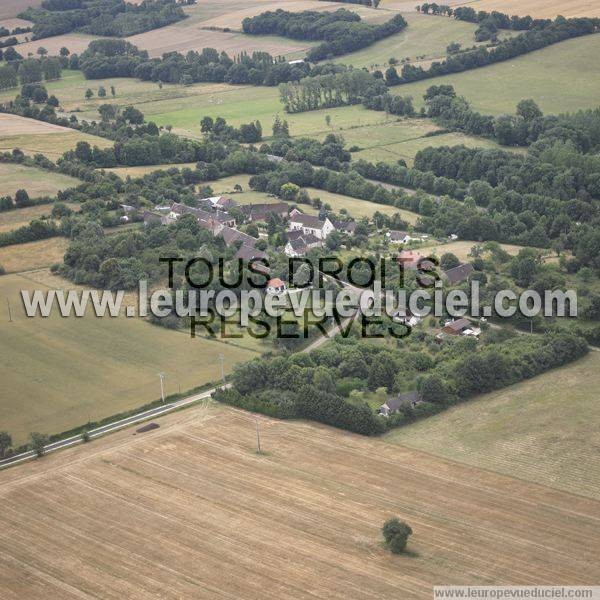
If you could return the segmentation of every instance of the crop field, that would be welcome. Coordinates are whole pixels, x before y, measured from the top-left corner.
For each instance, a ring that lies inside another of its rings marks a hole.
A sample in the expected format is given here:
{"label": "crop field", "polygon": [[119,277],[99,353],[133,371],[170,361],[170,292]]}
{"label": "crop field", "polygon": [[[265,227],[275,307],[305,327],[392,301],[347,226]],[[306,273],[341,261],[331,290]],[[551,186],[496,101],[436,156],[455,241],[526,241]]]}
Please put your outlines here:
{"label": "crop field", "polygon": [[396,431],[385,437],[388,441],[422,450],[454,460],[591,497],[600,499],[600,470],[598,462],[598,449],[600,445],[600,433],[596,425],[600,416],[600,404],[597,400],[600,383],[600,354],[592,350],[588,356],[570,365],[500,391],[487,394],[453,408],[441,414]]}
{"label": "crop field", "polygon": [[[465,4],[472,7],[476,10],[490,11],[495,10],[509,14],[530,15],[537,18],[553,18],[559,15],[567,17],[595,17],[600,16],[600,8],[595,0],[475,0],[467,2],[452,0],[448,4],[454,6]],[[383,0],[382,5],[393,6],[395,1]]]}
{"label": "crop field", "polygon": [[[46,599],[50,597],[179,598],[309,599],[320,598],[417,600],[431,598],[434,584],[594,584],[600,574],[598,563],[600,502],[439,459],[417,451],[305,423],[277,421],[226,408],[204,406],[161,418],[156,432],[132,435],[132,429],[0,474],[0,548],[2,555],[0,583],[6,598]],[[380,524],[393,513],[408,521],[414,530],[405,555],[393,556],[381,546]],[[257,422],[260,429],[263,455],[255,452]]]}
{"label": "crop field", "polygon": [[[68,244],[67,239],[60,237],[56,237],[33,242],[2,247],[0,249],[0,265],[2,265],[7,273],[15,273],[49,267],[57,263],[61,263]],[[0,285],[4,283],[4,279],[0,279]]]}
{"label": "crop field", "polygon": [[[0,401],[0,421],[2,428],[11,432],[17,443],[23,442],[29,432],[38,430],[48,433],[55,433],[143,405],[160,397],[159,372],[165,372],[165,393],[171,394],[221,379],[219,353],[223,354],[226,373],[237,363],[256,356],[257,352],[236,345],[200,338],[192,339],[188,333],[172,331],[146,323],[136,318],[96,318],[90,314],[82,318],[63,318],[55,311],[47,318],[27,319],[20,300],[20,290],[48,290],[46,286],[20,275],[7,275],[0,278],[0,294],[2,306],[0,317],[0,375],[3,391]],[[8,323],[6,297],[10,300],[13,310],[13,323]],[[0,265],[4,262],[4,247],[0,252]]]}
{"label": "crop field", "polygon": [[[242,52],[265,51],[277,56],[281,55],[291,58],[302,58],[314,42],[290,39],[277,36],[251,36],[241,33],[241,22],[246,17],[253,16],[267,10],[275,10],[280,7],[293,12],[308,10],[336,10],[340,8],[339,3],[311,0],[265,1],[252,1],[245,4],[236,0],[205,7],[202,2],[195,6],[186,7],[189,18],[168,26],[129,37],[124,39],[142,49],[148,50],[151,57],[157,57],[167,52],[184,52],[210,47],[235,55]],[[19,44],[19,52],[23,55],[34,53],[41,46],[47,49],[50,55],[57,55],[61,47],[65,46],[73,53],[80,54],[86,49],[90,41],[98,37],[77,33],[70,33],[49,38]],[[366,20],[373,22],[385,21],[393,16],[396,12],[388,10],[376,10],[362,6],[353,6],[352,10],[358,13]]]}
{"label": "crop field", "polygon": [[533,98],[546,113],[557,114],[588,108],[596,108],[600,103],[600,65],[597,60],[600,50],[600,35],[592,35],[570,40],[501,63],[465,72],[398,86],[392,88],[393,93],[412,96],[417,107],[423,104],[422,96],[431,85],[453,84],[459,95],[465,96],[476,110],[488,114],[514,113],[516,105],[522,99]]}
{"label": "crop field", "polygon": [[25,154],[30,155],[41,153],[53,160],[58,159],[65,152],[74,148],[79,141],[87,141],[92,145],[96,145],[100,147],[106,147],[113,144],[109,140],[70,129],[35,120],[7,114],[0,114],[0,152],[10,151],[15,148],[21,149]]}
{"label": "crop field", "polygon": [[55,173],[40,169],[14,164],[0,163],[0,189],[3,195],[9,195],[13,196],[18,189],[26,189],[30,197],[34,198],[44,196],[54,196],[58,191],[63,190],[79,185],[81,182],[74,178],[59,173]]}
{"label": "crop field", "polygon": [[[29,224],[31,220],[50,216],[52,209],[52,204],[40,205],[17,209],[0,213],[0,233],[10,231]],[[79,210],[80,204],[66,203],[66,205],[75,211]]]}
{"label": "crop field", "polygon": [[0,4],[0,19],[10,19],[29,7],[36,7],[40,5],[42,0],[3,0]]}

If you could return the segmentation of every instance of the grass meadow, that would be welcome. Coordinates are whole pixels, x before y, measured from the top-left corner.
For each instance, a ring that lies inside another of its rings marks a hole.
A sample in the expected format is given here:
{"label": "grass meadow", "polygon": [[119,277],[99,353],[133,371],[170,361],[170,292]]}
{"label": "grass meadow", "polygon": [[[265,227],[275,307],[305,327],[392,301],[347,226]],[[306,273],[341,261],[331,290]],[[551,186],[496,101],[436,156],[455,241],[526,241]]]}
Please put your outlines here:
{"label": "grass meadow", "polygon": [[573,39],[503,62],[473,70],[393,87],[390,92],[400,95],[412,95],[417,107],[423,104],[422,96],[431,85],[453,84],[458,94],[465,96],[477,111],[487,114],[514,113],[516,105],[521,99],[532,98],[537,102],[543,111],[549,114],[558,114],[588,108],[596,108],[600,103],[600,65],[597,58],[600,53],[600,35],[591,35]]}
{"label": "grass meadow", "polygon": [[[136,318],[100,319],[93,316],[63,318],[55,312],[48,318],[27,318],[20,301],[20,290],[49,289],[40,283],[21,275],[0,276],[0,376],[3,392],[0,398],[0,421],[2,428],[10,432],[17,444],[24,442],[29,431],[39,431],[51,434],[143,405],[160,397],[159,372],[164,372],[166,393],[171,394],[221,379],[219,354],[223,354],[226,373],[230,372],[235,364],[253,358],[257,352],[247,348],[201,338],[192,339],[188,332],[178,332],[151,325]],[[8,322],[6,298],[13,308],[13,323]]]}
{"label": "grass meadow", "polygon": [[0,187],[3,195],[7,195],[14,196],[15,192],[20,189],[25,189],[31,198],[56,195],[58,191],[63,190],[79,185],[80,181],[74,178],[58,173],[54,173],[44,170],[15,164],[3,163],[0,166]]}
{"label": "grass meadow", "polygon": [[597,400],[600,383],[600,353],[592,350],[587,357],[572,364],[502,390],[481,396],[435,416],[388,434],[385,440],[454,460],[506,474],[537,483],[600,499],[600,473],[597,468],[597,453],[600,446],[600,431],[596,425],[600,417],[600,404]]}

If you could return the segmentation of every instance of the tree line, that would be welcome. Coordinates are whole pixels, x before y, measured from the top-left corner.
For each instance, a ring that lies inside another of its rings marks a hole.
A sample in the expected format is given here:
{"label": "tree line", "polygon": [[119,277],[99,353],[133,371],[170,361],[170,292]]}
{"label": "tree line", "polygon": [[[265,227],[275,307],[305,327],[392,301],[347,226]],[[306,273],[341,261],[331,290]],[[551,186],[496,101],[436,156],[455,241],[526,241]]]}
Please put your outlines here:
{"label": "tree line", "polygon": [[394,66],[387,70],[390,74],[389,81],[391,85],[407,83],[473,69],[508,60],[527,53],[573,38],[598,33],[600,26],[600,18],[571,18],[557,17],[550,25],[541,29],[532,29],[516,36],[502,41],[492,48],[479,47],[454,54],[442,62],[434,61],[428,69],[407,63],[403,66],[400,76]]}
{"label": "tree line", "polygon": [[349,53],[368,46],[379,40],[402,31],[407,25],[405,19],[399,14],[383,24],[371,24],[363,22],[358,14],[342,9],[333,12],[305,11],[296,13],[279,9],[275,11],[267,11],[253,17],[247,17],[241,22],[244,33],[252,35],[277,35],[304,40],[324,40],[321,44],[309,50],[307,60],[314,62]]}
{"label": "tree line", "polygon": [[146,0],[139,4],[127,3],[123,0],[44,0],[40,8],[29,8],[18,16],[34,23],[32,30],[34,40],[68,33],[74,31],[103,36],[126,37],[169,25],[187,17],[175,0]]}
{"label": "tree line", "polygon": [[[379,435],[387,430],[439,412],[452,405],[476,395],[505,387],[576,360],[589,351],[584,340],[571,334],[552,334],[544,337],[519,336],[500,343],[492,343],[478,347],[469,340],[455,340],[442,352],[432,356],[426,352],[401,348],[395,349],[363,343],[351,337],[336,340],[310,353],[257,359],[235,367],[231,389],[218,391],[214,396],[216,400],[248,410],[279,418],[304,418],[365,435]],[[360,390],[381,391],[382,404],[390,394],[417,388],[423,401],[415,406],[409,403],[401,407],[399,412],[386,419],[377,415],[361,397]]]}
{"label": "tree line", "polygon": [[20,84],[38,83],[44,81],[51,81],[60,79],[62,75],[62,64],[60,60],[55,58],[44,58],[42,59],[30,58],[20,61],[0,64],[0,90],[6,90],[15,88]]}
{"label": "tree line", "polygon": [[383,81],[375,78],[368,72],[361,70],[338,68],[332,73],[305,77],[298,82],[282,83],[279,87],[280,100],[286,112],[294,113],[361,103],[364,97],[379,96],[385,93],[386,87]]}
{"label": "tree line", "polygon": [[163,57],[150,59],[146,52],[123,40],[108,39],[93,41],[77,60],[77,67],[81,69],[87,79],[98,79],[110,77],[135,77],[145,81],[155,81],[161,83],[180,83],[185,85],[202,82],[275,86],[284,81],[299,80],[310,72],[310,65],[304,62],[291,65],[282,57],[274,57],[265,52],[241,53],[235,58],[211,48],[204,48],[201,52],[191,51],[185,55],[175,52],[166,53]]}

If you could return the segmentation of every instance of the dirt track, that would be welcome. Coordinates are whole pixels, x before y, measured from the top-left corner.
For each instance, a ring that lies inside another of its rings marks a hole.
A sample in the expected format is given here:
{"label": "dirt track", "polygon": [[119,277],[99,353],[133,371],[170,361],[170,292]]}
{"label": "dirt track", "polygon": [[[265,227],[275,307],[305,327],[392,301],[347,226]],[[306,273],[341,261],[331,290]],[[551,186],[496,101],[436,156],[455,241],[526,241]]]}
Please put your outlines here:
{"label": "dirt track", "polygon": [[[198,408],[164,418],[158,431],[134,437],[130,431],[0,474],[0,587],[3,599],[72,598],[236,598],[327,598],[394,599],[431,598],[431,585],[447,583],[500,584],[582,584],[598,582],[600,503],[441,460],[422,453],[318,426],[259,419],[265,456],[255,454],[255,417],[231,409]],[[379,528],[386,517],[394,514],[406,519],[416,531],[409,545],[410,555],[395,558],[381,547]]]}

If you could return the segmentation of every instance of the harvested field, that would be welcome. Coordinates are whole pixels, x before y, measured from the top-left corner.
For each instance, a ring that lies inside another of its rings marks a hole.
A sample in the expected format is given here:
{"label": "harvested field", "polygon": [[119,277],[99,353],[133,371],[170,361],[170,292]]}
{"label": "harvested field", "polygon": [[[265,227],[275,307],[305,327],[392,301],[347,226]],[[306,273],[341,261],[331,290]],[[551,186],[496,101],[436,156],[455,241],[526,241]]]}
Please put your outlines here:
{"label": "harvested field", "polygon": [[[15,192],[20,189],[25,189],[31,198],[56,195],[58,191],[63,190],[79,185],[82,182],[74,178],[61,174],[16,164],[0,163],[0,187],[3,195],[7,195],[14,196]],[[0,223],[2,216],[0,212]]]}
{"label": "harvested field", "polygon": [[[52,238],[33,242],[2,247],[0,249],[0,263],[8,273],[15,273],[48,267],[56,263],[61,263],[68,244],[67,239],[60,237]],[[4,283],[2,279],[0,282]]]}
{"label": "harvested field", "polygon": [[440,414],[396,431],[386,436],[387,440],[465,463],[594,498],[600,500],[600,463],[599,459],[600,435],[597,425],[600,415],[600,405],[597,392],[600,386],[600,353],[591,351],[587,357],[572,364],[502,390],[483,395]]}
{"label": "harvested field", "polygon": [[0,4],[0,19],[9,19],[12,17],[16,17],[21,12],[29,7],[36,7],[40,6],[42,0],[3,0]]}
{"label": "harvested field", "polygon": [[75,148],[78,141],[87,141],[92,145],[96,145],[100,147],[106,147],[113,144],[110,140],[87,134],[71,129],[31,119],[24,118],[19,116],[0,113],[0,151],[9,151],[15,148],[21,149],[25,154],[30,155],[40,153],[53,160],[58,159],[66,151]]}
{"label": "harvested field", "polygon": [[[198,407],[158,420],[161,429],[133,436],[133,429],[0,474],[0,549],[2,553],[1,586],[7,599],[108,597],[146,600],[150,598],[239,599],[430,599],[434,584],[593,584],[600,575],[598,563],[600,502],[439,459],[420,452],[306,423],[276,421],[225,408]],[[393,556],[381,546],[380,524],[393,513],[408,521],[414,530],[407,555]],[[255,423],[259,422],[265,455],[255,453]]]}
{"label": "harvested field", "polygon": [[73,131],[68,128],[46,122],[5,113],[0,113],[0,137],[11,136],[37,134],[43,134],[67,132]]}
{"label": "harvested field", "polygon": [[[559,15],[567,17],[600,17],[600,7],[595,0],[475,0],[470,2],[454,1],[447,2],[451,5],[467,5],[472,7],[476,10],[490,11],[495,10],[509,14],[530,15],[536,18],[554,18]],[[386,0],[381,3],[387,5]]]}

